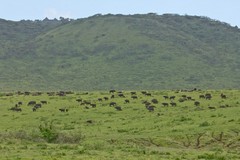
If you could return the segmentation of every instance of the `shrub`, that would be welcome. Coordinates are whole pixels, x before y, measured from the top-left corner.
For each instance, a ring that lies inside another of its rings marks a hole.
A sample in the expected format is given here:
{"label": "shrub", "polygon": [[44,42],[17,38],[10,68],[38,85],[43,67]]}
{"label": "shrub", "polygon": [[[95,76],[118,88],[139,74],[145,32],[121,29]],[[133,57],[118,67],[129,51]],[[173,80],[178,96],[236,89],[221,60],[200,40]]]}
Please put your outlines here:
{"label": "shrub", "polygon": [[44,124],[39,126],[39,130],[41,135],[43,139],[47,141],[49,143],[50,143],[56,140],[58,135],[56,131],[53,126],[53,121],[52,121],[49,123],[45,122]]}

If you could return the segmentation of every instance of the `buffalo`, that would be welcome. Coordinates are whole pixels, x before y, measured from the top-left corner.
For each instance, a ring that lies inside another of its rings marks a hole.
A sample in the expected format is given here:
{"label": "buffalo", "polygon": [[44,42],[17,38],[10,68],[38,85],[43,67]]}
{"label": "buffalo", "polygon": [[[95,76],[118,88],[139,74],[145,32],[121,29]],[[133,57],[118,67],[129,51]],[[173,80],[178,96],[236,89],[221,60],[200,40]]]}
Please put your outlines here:
{"label": "buffalo", "polygon": [[162,104],[164,107],[169,105],[167,104],[169,103],[162,103]]}
{"label": "buffalo", "polygon": [[112,102],[108,105],[111,106],[115,106],[116,104],[116,102]]}
{"label": "buffalo", "polygon": [[28,101],[28,106],[33,105],[37,104],[36,103],[36,101],[30,101],[29,103]]}

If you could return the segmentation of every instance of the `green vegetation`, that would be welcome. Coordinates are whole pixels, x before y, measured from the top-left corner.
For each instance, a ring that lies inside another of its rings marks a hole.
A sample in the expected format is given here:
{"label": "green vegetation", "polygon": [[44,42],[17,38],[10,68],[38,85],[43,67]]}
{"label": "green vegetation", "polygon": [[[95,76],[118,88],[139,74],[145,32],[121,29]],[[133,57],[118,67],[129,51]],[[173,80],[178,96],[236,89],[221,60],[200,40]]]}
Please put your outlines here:
{"label": "green vegetation", "polygon": [[[163,90],[161,91],[146,91],[152,95],[150,96],[137,91],[134,100],[132,97],[134,93],[127,91],[120,93],[110,93],[106,91],[82,92],[78,92],[74,93],[70,92],[46,93],[37,92],[13,93],[0,93],[0,159],[22,159],[26,160],[39,159],[59,160],[78,159],[124,159],[164,159],[177,160],[183,159],[200,160],[236,160],[240,159],[240,133],[239,102],[240,90],[184,90],[180,91],[174,90]],[[155,106],[153,111],[147,110],[145,106],[146,101],[151,103]],[[29,104],[30,100],[42,105],[34,111],[34,105]],[[211,95],[210,100],[199,96],[209,94]],[[108,105],[112,102],[116,102],[116,106]],[[194,105],[195,102],[200,102],[198,106]],[[162,103],[166,103],[169,105],[164,107]],[[171,102],[177,103],[172,107]],[[116,108],[121,106],[121,111]],[[112,94],[116,98],[111,98]],[[129,103],[124,101],[128,99]],[[226,95],[221,97],[222,94]]]}
{"label": "green vegetation", "polygon": [[104,90],[112,88],[129,90],[132,89],[138,90],[145,89],[172,89],[193,88],[195,87],[209,89],[232,89],[240,88],[239,82],[240,76],[240,65],[239,67],[240,51],[239,47],[240,41],[240,32],[237,27],[233,27],[225,23],[213,20],[206,17],[190,16],[183,16],[167,14],[161,15],[152,14],[140,15],[97,15],[84,19],[70,20],[66,19],[58,20],[28,21],[11,22],[11,21],[0,20],[0,89],[3,91],[22,90],[20,91],[33,90],[40,90],[44,91],[57,90]]}

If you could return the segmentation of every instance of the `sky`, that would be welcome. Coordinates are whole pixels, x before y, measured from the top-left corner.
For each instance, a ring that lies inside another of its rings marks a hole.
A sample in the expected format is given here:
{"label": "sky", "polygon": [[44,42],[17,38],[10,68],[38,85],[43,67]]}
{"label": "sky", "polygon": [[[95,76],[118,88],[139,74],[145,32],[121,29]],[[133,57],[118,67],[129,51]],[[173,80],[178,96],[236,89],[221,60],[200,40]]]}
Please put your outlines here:
{"label": "sky", "polygon": [[156,13],[160,15],[166,13],[170,13],[182,15],[191,15],[204,16],[227,23],[231,25],[240,27],[240,0],[0,0],[0,18],[8,20],[18,21],[23,19],[28,20],[41,20],[47,17],[50,19],[62,17],[76,19],[81,18],[85,18],[97,14],[109,14],[107,13],[116,14],[137,14]]}

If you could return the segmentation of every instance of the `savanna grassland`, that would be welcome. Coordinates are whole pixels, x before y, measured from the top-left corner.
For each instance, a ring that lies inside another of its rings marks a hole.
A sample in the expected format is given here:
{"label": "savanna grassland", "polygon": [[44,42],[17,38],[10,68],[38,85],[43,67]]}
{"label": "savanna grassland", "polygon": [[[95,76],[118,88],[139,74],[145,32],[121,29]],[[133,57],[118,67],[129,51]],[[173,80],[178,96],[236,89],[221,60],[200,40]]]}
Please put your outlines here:
{"label": "savanna grassland", "polygon": [[76,159],[169,159],[178,160],[182,159],[221,160],[229,160],[240,159],[240,98],[240,90],[163,90],[161,91],[152,91],[131,93],[130,91],[115,92],[111,93],[107,91],[81,92],[55,92],[47,93],[35,92],[2,93],[0,97],[0,159],[21,159],[28,160],[47,159],[51,160]]}

